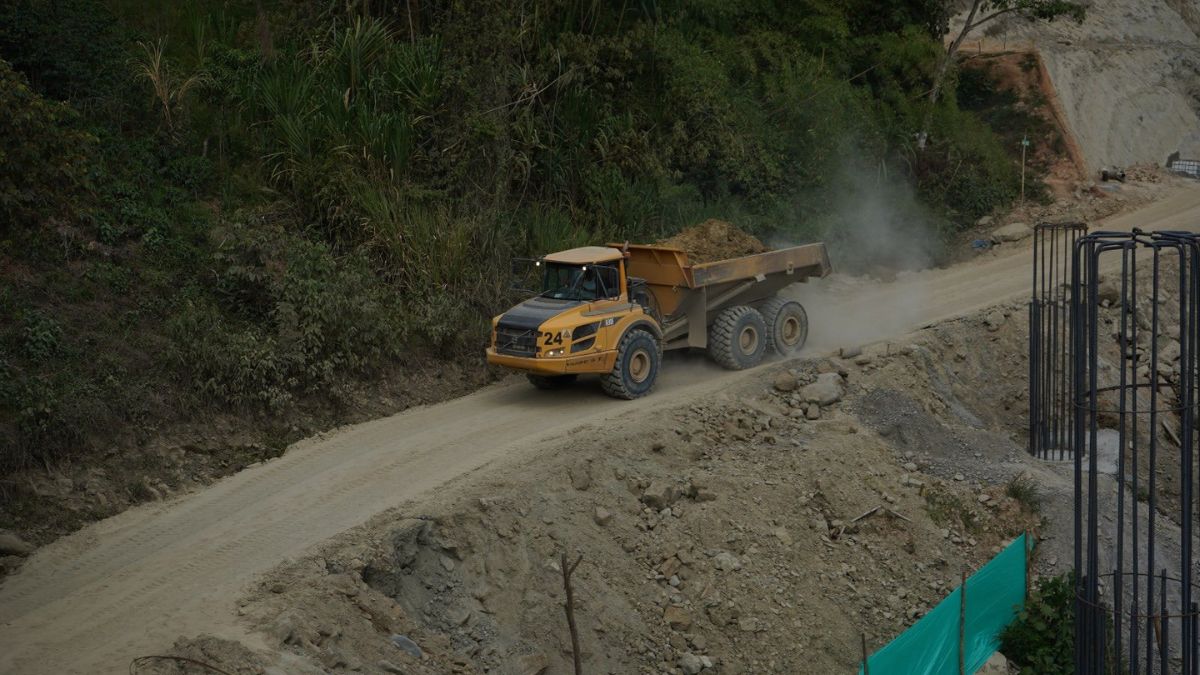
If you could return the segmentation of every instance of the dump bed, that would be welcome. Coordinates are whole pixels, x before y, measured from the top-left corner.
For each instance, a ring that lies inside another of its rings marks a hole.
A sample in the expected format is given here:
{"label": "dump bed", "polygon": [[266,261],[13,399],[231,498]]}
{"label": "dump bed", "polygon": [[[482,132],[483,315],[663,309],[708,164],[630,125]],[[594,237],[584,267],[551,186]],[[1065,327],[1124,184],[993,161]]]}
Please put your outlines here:
{"label": "dump bed", "polygon": [[825,246],[820,242],[747,256],[693,265],[689,263],[687,252],[677,249],[648,245],[628,245],[629,258],[628,267],[630,275],[644,279],[651,285],[687,288],[698,288],[732,281],[749,279],[777,273],[784,273],[795,277],[792,282],[802,281],[810,277],[824,277],[830,273],[830,265]]}
{"label": "dump bed", "polygon": [[[814,277],[826,277],[831,270],[827,252],[823,244],[816,243],[741,257],[694,265],[690,264],[686,252],[678,249],[646,245],[628,245],[627,269],[630,276],[644,279],[653,295],[664,324],[664,337],[670,346],[704,346],[706,341],[704,328],[718,310],[736,304],[753,304],[766,300],[788,285]],[[670,342],[677,338],[685,341],[677,344]]]}

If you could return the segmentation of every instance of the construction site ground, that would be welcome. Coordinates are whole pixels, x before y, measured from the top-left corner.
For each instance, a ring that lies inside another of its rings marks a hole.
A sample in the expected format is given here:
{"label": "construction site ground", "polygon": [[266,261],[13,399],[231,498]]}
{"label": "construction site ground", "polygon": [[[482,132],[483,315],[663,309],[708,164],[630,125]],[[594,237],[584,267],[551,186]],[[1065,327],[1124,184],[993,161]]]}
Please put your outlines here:
{"label": "construction site ground", "polygon": [[[0,585],[0,673],[126,673],[133,657],[171,652],[212,663],[229,672],[567,673],[571,647],[562,608],[561,554],[584,556],[574,578],[584,663],[588,673],[845,672],[858,659],[860,635],[878,647],[921,615],[1016,532],[1033,527],[1044,541],[1039,566],[1058,570],[1069,557],[1069,483],[1063,467],[1037,463],[1024,455],[1026,324],[1024,298],[1029,288],[1029,241],[1006,243],[952,267],[905,275],[889,283],[835,277],[793,291],[809,307],[811,343],[800,357],[731,374],[693,353],[669,359],[653,395],[630,403],[606,399],[594,381],[548,395],[512,378],[461,398],[335,431],[297,443],[281,456],[186,495],[129,510],[41,548]],[[1102,228],[1187,229],[1200,224],[1200,190],[1194,182],[1166,179],[1123,188],[1147,203],[1093,224]],[[1006,484],[1019,473],[1034,477],[1044,498],[1040,511],[1006,496]],[[862,346],[862,355],[831,359],[833,349]],[[186,672],[172,661],[159,672]]]}

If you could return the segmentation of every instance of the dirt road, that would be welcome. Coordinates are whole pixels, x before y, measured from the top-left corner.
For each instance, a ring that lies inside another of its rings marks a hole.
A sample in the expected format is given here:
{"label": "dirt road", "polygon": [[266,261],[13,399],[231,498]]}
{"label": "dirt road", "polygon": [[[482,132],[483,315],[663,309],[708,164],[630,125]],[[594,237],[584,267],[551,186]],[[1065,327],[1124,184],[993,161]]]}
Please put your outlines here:
{"label": "dirt road", "polygon": [[[164,503],[135,508],[43,548],[0,588],[0,673],[126,673],[131,657],[164,651],[178,635],[212,634],[256,644],[237,623],[236,598],[256,576],[386,509],[411,503],[492,462],[508,461],[570,442],[570,434],[580,427],[632,414],[644,415],[723,388],[746,374],[722,372],[697,358],[681,358],[668,366],[656,394],[640,402],[618,402],[602,397],[593,385],[548,396],[514,380],[444,404],[420,408],[304,441],[274,461],[241,472],[199,492]],[[825,291],[807,288],[798,292],[810,305],[813,353],[842,344],[875,341],[1027,293],[1029,256],[1024,248],[1011,253],[916,275],[895,283]],[[1200,187],[1180,190],[1146,208],[1102,223],[1107,228],[1181,229],[1200,225]]]}

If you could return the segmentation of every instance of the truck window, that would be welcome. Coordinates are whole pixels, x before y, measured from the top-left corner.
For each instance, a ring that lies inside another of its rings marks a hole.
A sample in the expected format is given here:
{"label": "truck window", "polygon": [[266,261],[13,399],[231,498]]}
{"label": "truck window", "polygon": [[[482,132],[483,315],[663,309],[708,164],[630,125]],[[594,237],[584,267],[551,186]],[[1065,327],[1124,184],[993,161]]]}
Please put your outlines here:
{"label": "truck window", "polygon": [[577,265],[549,262],[545,266],[542,297],[557,299],[581,301],[591,301],[618,297],[620,293],[618,274],[616,267],[605,265]]}

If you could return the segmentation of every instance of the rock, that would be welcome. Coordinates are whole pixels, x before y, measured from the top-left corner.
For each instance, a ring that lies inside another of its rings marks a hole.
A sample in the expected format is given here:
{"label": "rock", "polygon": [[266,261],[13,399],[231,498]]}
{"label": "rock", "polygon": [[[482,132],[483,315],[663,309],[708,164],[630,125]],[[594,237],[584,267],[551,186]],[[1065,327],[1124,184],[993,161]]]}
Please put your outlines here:
{"label": "rock", "polygon": [[805,413],[805,418],[812,421],[819,420],[821,415],[819,403],[810,403]]}
{"label": "rock", "polygon": [[990,215],[986,215],[981,217],[976,221],[976,225],[980,227],[985,227],[990,225],[994,222],[994,218]]}
{"label": "rock", "polygon": [[418,645],[408,637],[398,634],[393,634],[390,639],[393,645],[408,654],[414,658],[421,658],[422,652]]}
{"label": "rock", "polygon": [[679,668],[683,671],[684,675],[698,675],[704,668],[704,664],[700,657],[690,653],[685,653],[679,658],[678,663]]}
{"label": "rock", "polygon": [[991,236],[992,241],[998,243],[1020,241],[1028,237],[1032,234],[1032,230],[1027,223],[1019,222],[1014,222],[996,229],[992,231]]}
{"label": "rock", "polygon": [[596,524],[600,526],[606,526],[612,519],[612,513],[601,507],[596,507],[593,515],[593,519]]}
{"label": "rock", "polygon": [[907,462],[903,465],[904,471],[915,472],[918,470],[918,465],[912,462]]}
{"label": "rock", "polygon": [[978,675],[1008,675],[1009,671],[1008,663],[1006,657],[997,650],[988,660],[976,673]]}
{"label": "rock", "polygon": [[549,667],[549,662],[546,656],[540,652],[535,652],[512,657],[512,660],[502,665],[499,671],[502,675],[541,675],[546,672]]}
{"label": "rock", "polygon": [[758,631],[758,622],[756,618],[752,617],[742,617],[738,619],[739,629],[743,632],[752,633]]}
{"label": "rock", "polygon": [[665,610],[663,616],[664,622],[674,630],[685,631],[689,629],[692,624],[692,620],[688,613],[682,608],[670,604]]}
{"label": "rock", "polygon": [[1107,276],[1102,276],[1097,289],[1097,300],[1103,305],[1114,305],[1120,302],[1122,289],[1120,283]]}
{"label": "rock", "polygon": [[804,387],[800,392],[803,399],[811,403],[814,402],[822,406],[827,406],[840,400],[844,394],[843,380],[839,373],[823,373],[817,376],[817,381]]}
{"label": "rock", "polygon": [[1004,323],[1006,318],[1002,311],[998,310],[988,313],[984,320],[986,326],[988,330],[993,332],[999,329]]}
{"label": "rock", "polygon": [[569,474],[572,486],[576,489],[581,491],[585,491],[589,489],[592,483],[591,473],[589,467],[586,463],[569,469]]}
{"label": "rock", "polygon": [[402,675],[406,672],[401,667],[386,660],[381,660],[376,663],[377,668],[383,672]]}
{"label": "rock", "polygon": [[35,550],[35,547],[14,534],[9,532],[0,532],[0,555],[6,555],[27,556]]}
{"label": "rock", "polygon": [[957,481],[961,481],[965,480],[965,476],[961,473],[957,473],[953,476],[953,480]]}
{"label": "rock", "polygon": [[789,372],[785,371],[778,374],[774,381],[774,387],[777,391],[784,392],[793,392],[798,386],[798,382],[795,376]]}
{"label": "rock", "polygon": [[785,527],[780,526],[773,529],[772,534],[785,546],[789,546],[794,542],[792,537]]}
{"label": "rock", "polygon": [[723,551],[714,556],[714,564],[717,569],[723,571],[735,571],[742,569],[742,564],[738,557],[727,551]]}
{"label": "rock", "polygon": [[659,511],[668,507],[678,499],[678,492],[674,485],[659,480],[655,480],[644,490],[641,496],[641,501],[654,510]]}
{"label": "rock", "polygon": [[302,645],[307,642],[314,642],[318,636],[310,630],[306,631],[302,626],[302,619],[299,614],[289,609],[277,616],[266,631],[281,644]]}

